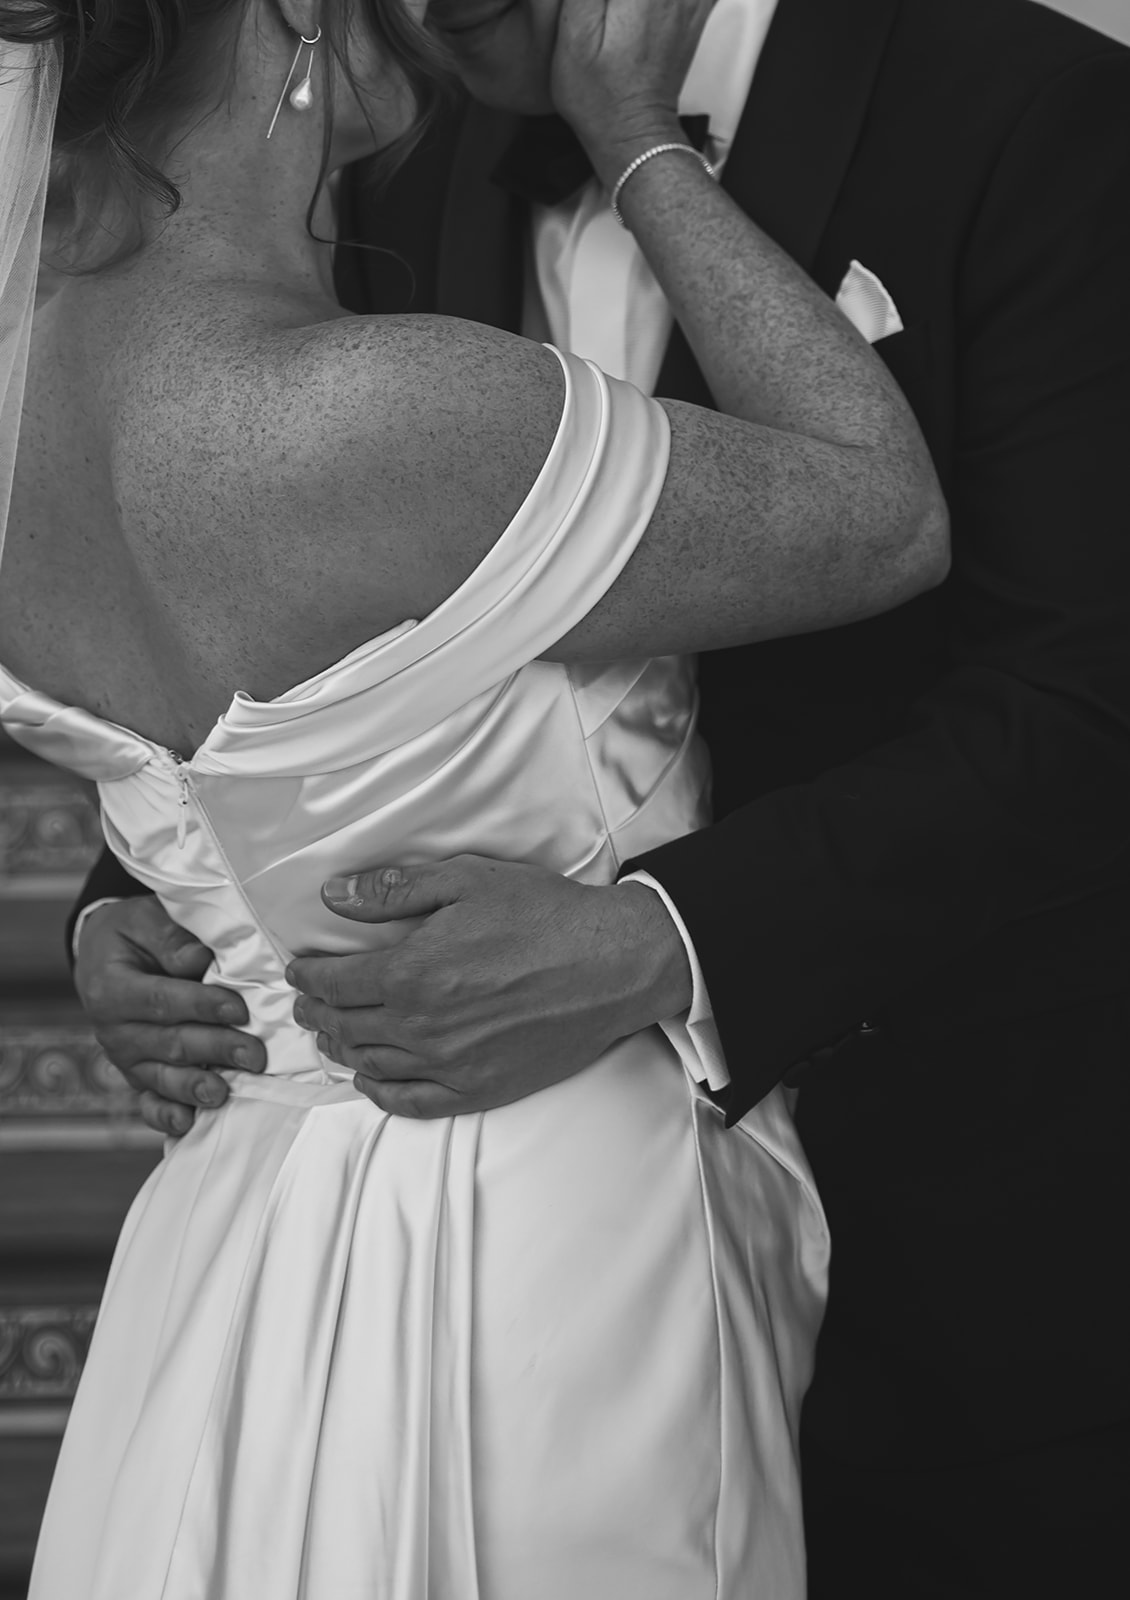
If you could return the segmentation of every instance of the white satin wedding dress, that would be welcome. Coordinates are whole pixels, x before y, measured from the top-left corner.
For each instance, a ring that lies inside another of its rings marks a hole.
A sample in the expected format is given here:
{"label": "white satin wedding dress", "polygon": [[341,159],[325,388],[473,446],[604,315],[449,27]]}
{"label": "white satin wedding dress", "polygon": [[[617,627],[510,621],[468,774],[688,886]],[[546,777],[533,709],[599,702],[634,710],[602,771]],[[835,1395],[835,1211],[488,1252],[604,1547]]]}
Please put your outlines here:
{"label": "white satin wedding dress", "polygon": [[824,1219],[785,1107],[774,1094],[731,1131],[696,1080],[704,1070],[685,1027],[631,1036],[574,1078],[498,1111],[429,1122],[386,1117],[294,1022],[284,969],[293,952],[362,950],[403,934],[335,919],[318,900],[323,878],[358,866],[475,853],[537,861],[588,883],[611,882],[621,860],[704,822],[705,756],[693,737],[694,693],[687,667],[675,658],[570,669],[535,659],[591,608],[629,557],[661,488],[669,446],[665,415],[654,403],[569,356],[565,409],[549,460],[514,521],[469,581],[422,623],[406,623],[268,704],[240,695],[187,764],[141,736],[0,675],[3,724],[27,748],[98,782],[107,838],[124,865],[216,954],[211,978],[241,992],[270,1055],[266,1076],[230,1074],[232,1098],[169,1148],[126,1219],[55,1477],[31,1584],[31,1600],[794,1600],[805,1592],[796,1431],[823,1306],[828,1252]]}

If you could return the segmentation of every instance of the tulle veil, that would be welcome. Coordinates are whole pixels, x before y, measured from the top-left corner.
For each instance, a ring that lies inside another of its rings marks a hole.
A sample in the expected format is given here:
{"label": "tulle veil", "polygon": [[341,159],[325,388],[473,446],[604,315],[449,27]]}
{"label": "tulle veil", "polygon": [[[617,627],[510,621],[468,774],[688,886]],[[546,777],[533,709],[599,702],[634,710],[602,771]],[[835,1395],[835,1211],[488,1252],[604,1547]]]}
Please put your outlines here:
{"label": "tulle veil", "polygon": [[39,266],[53,130],[61,77],[61,52],[55,40],[16,44],[0,40],[0,551],[2,555],[16,456]]}

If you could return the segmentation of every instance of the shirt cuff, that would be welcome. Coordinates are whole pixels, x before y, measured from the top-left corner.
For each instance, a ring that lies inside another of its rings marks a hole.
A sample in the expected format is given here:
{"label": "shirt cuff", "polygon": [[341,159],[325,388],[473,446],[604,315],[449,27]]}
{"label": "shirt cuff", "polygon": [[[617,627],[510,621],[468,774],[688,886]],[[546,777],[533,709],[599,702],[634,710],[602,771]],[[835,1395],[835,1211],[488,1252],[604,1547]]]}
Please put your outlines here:
{"label": "shirt cuff", "polygon": [[77,962],[80,939],[87,920],[92,913],[105,906],[119,903],[121,897],[107,896],[93,901],[84,907],[79,913],[76,919],[72,935],[71,951],[73,961]]}
{"label": "shirt cuff", "polygon": [[625,875],[619,883],[636,882],[649,887],[661,898],[685,948],[692,977],[692,1001],[685,1016],[665,1021],[662,1025],[681,1055],[688,1071],[699,1083],[704,1083],[714,1092],[730,1086],[730,1075],[726,1065],[703,973],[690,935],[676,907],[663,887],[648,872],[640,870]]}

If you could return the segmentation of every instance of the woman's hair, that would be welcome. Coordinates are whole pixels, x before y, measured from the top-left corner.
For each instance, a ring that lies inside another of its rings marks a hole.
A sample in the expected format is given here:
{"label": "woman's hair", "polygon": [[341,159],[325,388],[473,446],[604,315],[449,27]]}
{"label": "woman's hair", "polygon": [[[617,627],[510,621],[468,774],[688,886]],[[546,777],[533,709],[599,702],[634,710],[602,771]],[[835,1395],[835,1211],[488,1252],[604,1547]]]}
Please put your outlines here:
{"label": "woman's hair", "polygon": [[[71,270],[97,270],[131,255],[142,242],[140,223],[131,237],[105,241],[91,265],[88,248],[91,233],[100,231],[104,204],[115,192],[126,200],[129,213],[140,220],[139,202],[148,196],[170,215],[180,205],[180,192],[161,166],[167,138],[194,107],[218,105],[230,86],[232,51],[248,0],[0,0],[0,39],[15,43],[57,40],[61,43],[63,72],[53,146],[51,212]],[[367,32],[391,67],[399,68],[416,99],[417,115],[411,129],[381,151],[371,169],[377,182],[391,174],[409,154],[443,98],[448,58],[400,0],[334,0],[323,9],[321,67],[328,81],[331,54],[356,90],[346,45],[350,35]],[[308,213],[310,217],[326,174],[331,133],[327,118],[322,167]]]}

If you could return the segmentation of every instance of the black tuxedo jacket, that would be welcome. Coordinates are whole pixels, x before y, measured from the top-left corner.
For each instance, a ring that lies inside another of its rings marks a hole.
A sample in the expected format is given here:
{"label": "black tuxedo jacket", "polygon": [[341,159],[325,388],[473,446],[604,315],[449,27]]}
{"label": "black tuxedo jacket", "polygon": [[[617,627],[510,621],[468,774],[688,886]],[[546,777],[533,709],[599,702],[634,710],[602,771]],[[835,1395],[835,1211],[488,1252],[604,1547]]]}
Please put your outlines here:
{"label": "black tuxedo jacket", "polygon": [[[801,1084],[799,1120],[833,1226],[833,1294],[805,1426],[821,1449],[861,1462],[980,1455],[1127,1416],[1130,1321],[1117,1260],[1129,1211],[1125,1148],[1130,1131],[1130,274],[1130,51],[1027,0],[781,0],[723,179],[728,192],[832,294],[853,258],[876,272],[893,295],[906,328],[877,346],[917,412],[952,507],[954,567],[945,585],[890,614],[845,628],[709,655],[701,663],[702,725],[714,756],[717,823],[644,858],[683,912],[700,956],[733,1080],[725,1108],[732,1122],[788,1072]],[[474,106],[431,135],[375,202],[354,174],[342,187],[342,234],[388,250],[338,252],[342,301],[359,311],[436,310],[517,330],[521,312],[525,214],[490,176],[520,123]],[[710,405],[709,389],[676,329],[656,392]],[[85,898],[126,887],[103,866]]]}

